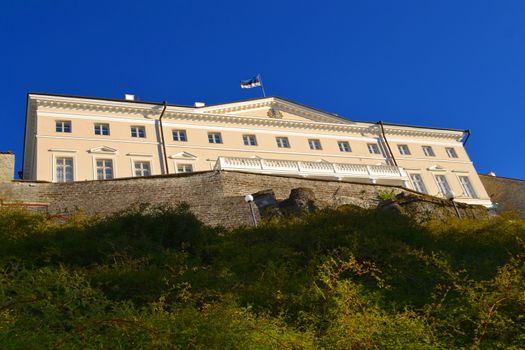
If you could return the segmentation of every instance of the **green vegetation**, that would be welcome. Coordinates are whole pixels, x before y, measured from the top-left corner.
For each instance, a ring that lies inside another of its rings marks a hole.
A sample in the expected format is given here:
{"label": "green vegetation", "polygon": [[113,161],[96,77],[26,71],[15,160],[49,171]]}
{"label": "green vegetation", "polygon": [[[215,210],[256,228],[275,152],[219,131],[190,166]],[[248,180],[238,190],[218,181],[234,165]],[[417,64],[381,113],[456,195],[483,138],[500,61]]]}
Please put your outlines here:
{"label": "green vegetation", "polygon": [[184,206],[176,208],[147,209],[138,207],[104,219],[75,217],[65,224],[55,224],[44,216],[11,209],[0,209],[0,344],[2,349],[195,349],[410,349],[493,348],[522,349],[525,345],[525,222],[504,217],[486,221],[457,220],[420,226],[408,219],[376,211],[348,207],[316,213],[301,219],[284,218],[262,224],[258,227],[232,230],[206,227]]}

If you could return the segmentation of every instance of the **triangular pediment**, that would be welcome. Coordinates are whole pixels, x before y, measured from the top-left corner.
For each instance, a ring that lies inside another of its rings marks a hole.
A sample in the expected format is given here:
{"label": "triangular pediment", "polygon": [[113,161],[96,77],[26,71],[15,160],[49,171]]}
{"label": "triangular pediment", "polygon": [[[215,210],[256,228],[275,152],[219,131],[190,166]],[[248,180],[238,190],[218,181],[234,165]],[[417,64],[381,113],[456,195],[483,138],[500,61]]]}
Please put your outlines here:
{"label": "triangular pediment", "polygon": [[87,151],[90,153],[101,154],[116,154],[118,151],[116,149],[106,146],[103,146],[99,147],[93,148]]}
{"label": "triangular pediment", "polygon": [[218,114],[247,117],[262,118],[278,119],[294,121],[345,124],[351,123],[350,121],[331,113],[325,112],[291,101],[276,97],[270,97],[266,98],[256,99],[251,100],[229,103],[215,105],[199,108],[199,112],[203,113]]}
{"label": "triangular pediment", "polygon": [[180,152],[169,156],[170,159],[177,159],[192,160],[196,160],[197,158],[196,156],[187,152]]}
{"label": "triangular pediment", "polygon": [[447,170],[443,167],[439,165],[434,165],[430,167],[427,169],[430,171],[443,171]]}

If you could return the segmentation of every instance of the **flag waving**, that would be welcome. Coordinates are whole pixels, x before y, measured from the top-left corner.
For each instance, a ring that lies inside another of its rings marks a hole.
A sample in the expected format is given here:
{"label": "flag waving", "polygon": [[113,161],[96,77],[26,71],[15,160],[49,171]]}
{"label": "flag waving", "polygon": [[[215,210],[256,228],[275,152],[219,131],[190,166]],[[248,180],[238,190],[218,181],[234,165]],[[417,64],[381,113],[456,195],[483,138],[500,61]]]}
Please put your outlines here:
{"label": "flag waving", "polygon": [[241,80],[240,83],[240,87],[244,89],[247,89],[257,87],[261,87],[263,95],[263,97],[266,97],[266,95],[262,81],[261,75],[257,73],[257,76],[256,76],[251,79],[245,80]]}
{"label": "flag waving", "polygon": [[261,77],[259,73],[257,76],[256,76],[251,79],[245,80],[241,80],[240,83],[240,87],[243,88],[251,88],[258,87],[262,85]]}

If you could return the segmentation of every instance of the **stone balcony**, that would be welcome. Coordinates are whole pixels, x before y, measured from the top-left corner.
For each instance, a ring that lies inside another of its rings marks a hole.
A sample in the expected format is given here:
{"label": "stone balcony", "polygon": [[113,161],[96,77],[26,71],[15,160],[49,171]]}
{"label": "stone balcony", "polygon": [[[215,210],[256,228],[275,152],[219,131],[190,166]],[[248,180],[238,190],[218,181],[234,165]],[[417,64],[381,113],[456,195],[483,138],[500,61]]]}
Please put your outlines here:
{"label": "stone balcony", "polygon": [[332,163],[324,161],[300,161],[254,158],[232,157],[221,157],[217,159],[215,166],[215,170],[230,170],[259,173],[270,174],[290,175],[315,178],[319,178],[350,181],[366,183],[374,183],[390,185],[408,186],[408,177],[403,168],[395,166],[383,165],[371,165],[344,163]]}

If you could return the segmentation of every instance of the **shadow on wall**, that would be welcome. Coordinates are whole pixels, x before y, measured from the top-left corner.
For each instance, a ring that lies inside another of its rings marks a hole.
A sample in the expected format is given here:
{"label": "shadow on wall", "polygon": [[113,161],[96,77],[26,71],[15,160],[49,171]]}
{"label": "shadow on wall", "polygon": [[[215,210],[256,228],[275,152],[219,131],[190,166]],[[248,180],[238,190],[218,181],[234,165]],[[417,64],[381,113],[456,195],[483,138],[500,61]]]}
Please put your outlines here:
{"label": "shadow on wall", "polygon": [[[474,219],[487,218],[490,212],[483,206],[469,205],[462,203],[455,203],[455,207],[451,201],[438,198],[410,193],[400,192],[391,199],[381,200],[379,198],[377,208],[394,214],[408,216],[421,223],[431,220],[443,220],[460,215],[461,217]],[[334,202],[332,204],[316,200],[315,191],[309,188],[296,188],[291,190],[289,198],[279,201],[276,198],[274,193],[271,189],[258,192],[253,194],[254,202],[258,209],[261,218],[268,218],[284,216],[302,216],[322,208],[331,207],[338,207]],[[348,203],[344,205],[352,205],[359,207],[358,203]]]}

